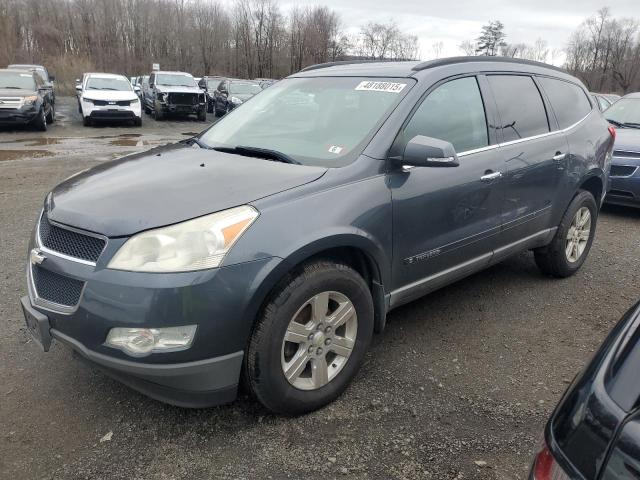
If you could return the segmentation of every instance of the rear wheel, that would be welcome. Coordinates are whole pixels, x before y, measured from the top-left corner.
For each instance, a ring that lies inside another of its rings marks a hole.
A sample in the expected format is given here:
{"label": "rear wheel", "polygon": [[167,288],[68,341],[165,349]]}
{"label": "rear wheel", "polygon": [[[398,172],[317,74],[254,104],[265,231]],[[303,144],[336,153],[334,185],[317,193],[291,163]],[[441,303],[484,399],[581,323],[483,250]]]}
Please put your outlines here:
{"label": "rear wheel", "polygon": [[319,261],[305,266],[298,272],[289,276],[267,304],[253,332],[245,361],[245,376],[250,389],[256,398],[270,410],[277,413],[293,415],[315,410],[331,402],[341,394],[360,368],[373,331],[373,303],[369,289],[360,275],[346,265],[327,261]]}
{"label": "rear wheel", "polygon": [[574,198],[567,209],[550,244],[534,251],[536,263],[543,273],[560,278],[571,276],[578,271],[586,259],[591,247],[594,238],[598,213],[598,208],[592,193],[585,191],[580,191]]}

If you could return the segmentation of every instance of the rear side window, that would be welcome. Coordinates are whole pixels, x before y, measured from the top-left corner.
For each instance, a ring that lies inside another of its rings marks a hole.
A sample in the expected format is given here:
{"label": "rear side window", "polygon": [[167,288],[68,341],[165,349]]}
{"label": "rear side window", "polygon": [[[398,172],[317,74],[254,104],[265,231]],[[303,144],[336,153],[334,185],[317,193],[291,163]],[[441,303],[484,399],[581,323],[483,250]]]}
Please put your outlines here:
{"label": "rear side window", "polygon": [[500,125],[503,135],[503,142],[508,142],[550,132],[546,111],[542,98],[532,78],[528,76],[512,75],[495,75],[488,78],[495,97],[500,117]]}
{"label": "rear side window", "polygon": [[591,105],[584,91],[577,85],[561,80],[550,78],[540,77],[538,79],[548,98],[551,104],[561,129],[566,128],[576,123],[586,116],[592,110]]}
{"label": "rear side window", "polygon": [[485,111],[479,88],[475,77],[467,77],[450,81],[438,87],[428,95],[416,111],[404,130],[404,141],[407,142],[417,135],[429,136],[450,142],[458,153],[487,146],[488,138]]}

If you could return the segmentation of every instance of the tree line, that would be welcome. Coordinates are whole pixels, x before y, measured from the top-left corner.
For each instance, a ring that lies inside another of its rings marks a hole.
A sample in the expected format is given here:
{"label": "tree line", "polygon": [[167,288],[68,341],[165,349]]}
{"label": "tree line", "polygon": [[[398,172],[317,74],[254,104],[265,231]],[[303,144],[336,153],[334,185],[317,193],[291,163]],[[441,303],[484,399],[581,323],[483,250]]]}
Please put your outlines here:
{"label": "tree line", "polygon": [[61,85],[72,89],[73,79],[85,71],[117,72],[132,76],[150,72],[152,63],[159,63],[162,69],[187,71],[197,75],[224,75],[245,78],[281,78],[308,65],[357,57],[375,59],[411,59],[417,56],[418,37],[403,34],[394,22],[365,24],[358,35],[346,35],[339,14],[325,6],[295,7],[284,13],[276,0],[237,0],[231,4],[223,4],[210,0],[0,0],[0,65],[22,62],[33,62],[47,64],[56,74]]}

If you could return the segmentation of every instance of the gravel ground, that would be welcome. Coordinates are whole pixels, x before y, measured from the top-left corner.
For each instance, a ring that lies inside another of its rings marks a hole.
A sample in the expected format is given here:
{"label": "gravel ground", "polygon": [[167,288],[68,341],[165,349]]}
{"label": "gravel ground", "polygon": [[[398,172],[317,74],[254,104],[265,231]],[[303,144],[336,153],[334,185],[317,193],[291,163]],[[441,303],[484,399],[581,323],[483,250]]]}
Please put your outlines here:
{"label": "gravel ground", "polygon": [[544,278],[536,268],[531,253],[523,254],[390,313],[386,333],[376,336],[361,372],[344,395],[331,406],[297,419],[271,416],[249,398],[242,397],[230,405],[204,410],[186,410],[161,404],[136,393],[75,360],[68,349],[56,344],[48,354],[38,351],[25,330],[18,300],[25,291],[24,267],[28,237],[44,196],[54,185],[75,172],[130,152],[180,139],[205,127],[197,121],[156,122],[146,116],[143,127],[82,128],[73,98],[59,99],[58,121],[47,133],[0,130],[0,425],[0,479],[261,479],[265,478],[444,479],[525,479],[531,459],[539,444],[544,423],[565,388],[625,310],[640,297],[638,250],[640,246],[640,211],[606,206],[599,220],[596,242],[584,267],[575,277],[563,280]]}

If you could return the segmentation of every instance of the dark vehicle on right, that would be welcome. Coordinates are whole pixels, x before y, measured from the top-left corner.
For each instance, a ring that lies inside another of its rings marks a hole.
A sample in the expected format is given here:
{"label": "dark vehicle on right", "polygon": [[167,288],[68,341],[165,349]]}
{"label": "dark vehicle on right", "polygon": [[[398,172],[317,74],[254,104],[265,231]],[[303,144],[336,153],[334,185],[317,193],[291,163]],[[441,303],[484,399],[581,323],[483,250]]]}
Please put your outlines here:
{"label": "dark vehicle on right", "polygon": [[579,81],[561,70],[537,63],[490,57],[464,57],[422,62],[343,63],[314,66],[279,81],[193,138],[98,165],[60,184],[46,197],[31,243],[26,272],[28,293],[21,301],[28,327],[46,352],[54,338],[119,380],[159,400],[187,407],[204,407],[234,400],[240,381],[271,411],[292,415],[317,409],[338,398],[358,372],[374,333],[383,331],[389,311],[523,251],[532,250],[538,267],[548,276],[567,277],[577,273],[589,255],[606,186],[614,133]]}
{"label": "dark vehicle on right", "polygon": [[529,480],[632,480],[640,478],[640,384],[638,380],[640,369],[640,301],[627,312],[610,333],[589,364],[573,381],[559,403],[546,426],[545,433],[545,443],[535,460],[530,475]]}
{"label": "dark vehicle on right", "polygon": [[220,76],[204,76],[199,80],[198,85],[206,94],[207,108],[207,113],[214,113],[214,108],[215,98],[214,93],[216,89],[225,78]]}
{"label": "dark vehicle on right", "polygon": [[30,70],[5,69],[0,71],[0,125],[32,125],[36,130],[47,131],[47,124],[55,122],[55,109],[51,91],[46,85],[43,79],[37,72]]}
{"label": "dark vehicle on right", "polygon": [[640,207],[640,92],[629,94],[620,99],[603,113],[605,117],[616,129],[617,133],[611,166],[609,174],[610,182],[610,190],[607,195],[606,202],[625,206]]}
{"label": "dark vehicle on right", "polygon": [[219,117],[224,115],[245,102],[255,95],[263,91],[259,82],[248,80],[225,79],[224,81],[220,82],[214,93],[214,112],[215,116]]}

